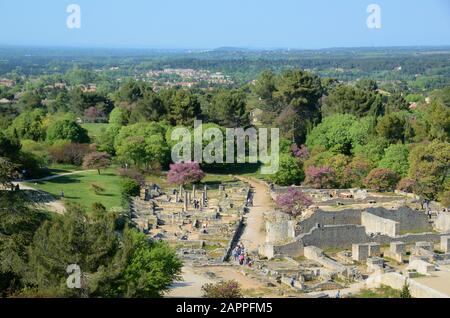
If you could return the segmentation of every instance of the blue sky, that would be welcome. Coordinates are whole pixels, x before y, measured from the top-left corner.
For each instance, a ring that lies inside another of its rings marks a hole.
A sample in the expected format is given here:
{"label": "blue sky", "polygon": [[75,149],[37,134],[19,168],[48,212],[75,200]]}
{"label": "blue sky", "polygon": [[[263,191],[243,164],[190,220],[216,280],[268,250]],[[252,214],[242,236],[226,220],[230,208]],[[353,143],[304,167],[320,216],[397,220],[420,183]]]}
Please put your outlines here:
{"label": "blue sky", "polygon": [[[19,45],[150,48],[213,48],[227,46],[254,48],[300,48],[309,49],[335,47],[434,45],[450,45],[450,0],[247,0],[44,0],[0,0],[0,44]],[[68,29],[66,25],[66,7],[73,2],[81,6],[81,29]],[[369,29],[366,25],[367,14],[366,9],[372,2],[381,6],[382,29]]]}

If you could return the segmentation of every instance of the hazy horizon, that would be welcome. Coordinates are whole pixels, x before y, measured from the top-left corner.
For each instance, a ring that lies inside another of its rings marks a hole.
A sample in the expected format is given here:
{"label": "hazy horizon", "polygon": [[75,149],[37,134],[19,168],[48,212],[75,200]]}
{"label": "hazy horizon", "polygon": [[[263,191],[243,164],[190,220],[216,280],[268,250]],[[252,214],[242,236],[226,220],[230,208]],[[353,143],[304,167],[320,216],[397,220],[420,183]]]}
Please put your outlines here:
{"label": "hazy horizon", "polygon": [[[312,50],[332,48],[445,46],[450,46],[450,3],[445,0],[400,0],[396,1],[380,0],[356,0],[340,1],[320,0],[313,2],[290,0],[271,1],[267,0],[240,0],[217,1],[198,0],[184,1],[179,0],[153,1],[136,0],[132,2],[99,0],[93,1],[82,0],[42,1],[18,0],[0,2],[0,12],[4,13],[0,22],[0,45],[58,47],[136,49],[162,49],[209,50],[222,47],[257,49],[279,49]],[[69,4],[77,4],[81,9],[81,28],[69,29],[65,23],[70,14],[66,11]],[[371,4],[377,4],[381,9],[381,29],[369,29],[366,22],[370,14],[366,8]]]}

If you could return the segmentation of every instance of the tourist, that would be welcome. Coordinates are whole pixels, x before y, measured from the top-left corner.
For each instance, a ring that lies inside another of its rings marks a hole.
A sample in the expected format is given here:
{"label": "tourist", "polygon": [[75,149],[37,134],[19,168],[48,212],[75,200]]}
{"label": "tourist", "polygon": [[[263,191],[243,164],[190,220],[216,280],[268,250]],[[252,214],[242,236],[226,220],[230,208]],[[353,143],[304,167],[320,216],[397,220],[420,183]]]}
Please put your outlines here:
{"label": "tourist", "polygon": [[235,261],[237,261],[239,256],[240,251],[238,246],[236,246],[233,251],[234,262]]}
{"label": "tourist", "polygon": [[341,298],[340,294],[340,290],[339,289],[335,297],[336,298]]}
{"label": "tourist", "polygon": [[291,287],[293,287],[294,289],[295,285],[295,279],[296,278],[292,277],[290,283]]}
{"label": "tourist", "polygon": [[244,264],[245,258],[244,254],[241,253],[239,256],[239,264],[242,266]]}
{"label": "tourist", "polygon": [[61,195],[60,193],[61,198],[64,198],[64,192],[65,191],[61,190]]}

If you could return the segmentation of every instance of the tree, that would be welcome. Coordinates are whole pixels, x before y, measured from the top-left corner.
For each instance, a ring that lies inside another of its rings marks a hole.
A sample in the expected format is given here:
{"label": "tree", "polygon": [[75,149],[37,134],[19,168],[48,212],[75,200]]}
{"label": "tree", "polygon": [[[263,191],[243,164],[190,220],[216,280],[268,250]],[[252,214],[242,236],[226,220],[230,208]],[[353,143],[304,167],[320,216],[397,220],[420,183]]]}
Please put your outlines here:
{"label": "tree", "polygon": [[147,168],[153,167],[155,165],[164,166],[168,163],[169,159],[170,150],[167,144],[165,136],[167,131],[167,127],[158,123],[150,122],[152,123],[139,123],[122,127],[114,142],[115,151],[117,155],[122,162],[127,162],[135,164],[140,169],[143,165]]}
{"label": "tree", "polygon": [[307,137],[306,144],[309,149],[319,146],[323,146],[325,150],[329,150],[334,153],[350,154],[353,147],[354,139],[359,138],[351,134],[353,125],[357,124],[357,120],[355,116],[346,114],[339,114],[325,118],[322,123],[316,126]]}
{"label": "tree", "polygon": [[75,143],[89,143],[90,141],[87,130],[81,127],[79,124],[72,120],[62,119],[51,123],[47,131],[47,140],[50,142],[54,142],[57,140],[68,140]]}
{"label": "tree", "polygon": [[430,139],[438,139],[442,141],[450,142],[450,107],[438,102],[434,102],[427,106],[425,110],[424,118],[427,123],[427,127],[428,135]]}
{"label": "tree", "polygon": [[44,125],[45,112],[41,109],[34,109],[34,110],[22,112],[17,118],[15,118],[8,130],[9,135],[15,137],[22,139],[30,139],[35,141],[44,140],[46,133],[46,129]]}
{"label": "tree", "polygon": [[275,174],[271,176],[271,181],[279,185],[284,185],[282,186],[291,185],[295,185],[293,184],[299,185],[304,179],[304,174],[301,162],[297,159],[287,154],[281,154],[279,161],[279,169]]}
{"label": "tree", "polygon": [[240,285],[237,281],[231,280],[229,281],[221,281],[215,284],[206,284],[202,286],[203,296],[205,298],[225,298],[230,299],[241,298],[243,297]]}
{"label": "tree", "polygon": [[409,109],[409,104],[405,99],[401,93],[394,93],[388,97],[388,101],[386,107],[386,111],[387,113],[391,113],[401,111],[408,111]]}
{"label": "tree", "polygon": [[380,95],[375,92],[346,85],[340,85],[330,92],[330,94],[324,100],[321,110],[324,117],[326,117],[335,114],[349,114],[358,117],[363,117],[369,115],[376,115],[381,113],[382,107],[382,99]]}
{"label": "tree", "polygon": [[404,143],[406,138],[405,135],[405,129],[406,121],[404,116],[399,113],[392,113],[384,116],[380,119],[376,127],[376,130],[379,136],[385,138],[391,143],[402,142]]}
{"label": "tree", "polygon": [[169,116],[171,123],[175,125],[179,125],[192,126],[196,118],[200,116],[201,112],[200,104],[196,96],[192,92],[184,90],[178,90],[172,97],[170,104],[169,110],[170,110]]}
{"label": "tree", "polygon": [[[132,123],[148,121],[160,121],[166,115],[167,111],[163,103],[157,94],[152,91],[148,92],[145,92],[143,98],[137,101],[135,106],[131,109],[129,122]],[[181,119],[182,121],[186,119],[183,114]]]}
{"label": "tree", "polygon": [[81,165],[86,154],[90,152],[90,148],[89,145],[85,144],[72,143],[72,142],[64,140],[59,140],[49,147],[49,153],[52,160],[57,163],[60,163],[76,165],[78,166]]}
{"label": "tree", "polygon": [[99,176],[101,172],[101,169],[105,169],[110,166],[111,162],[111,160],[110,155],[104,152],[91,152],[93,153],[89,153],[84,157],[83,162],[83,168],[88,169],[97,169]]}
{"label": "tree", "polygon": [[359,188],[363,187],[363,180],[373,168],[373,163],[370,161],[362,157],[356,156],[352,160],[345,168],[343,174],[343,179],[342,183],[349,186]]}
{"label": "tree", "polygon": [[275,74],[271,71],[269,70],[265,70],[267,71],[262,72],[260,76],[255,83],[253,90],[256,95],[263,100],[269,103],[271,103],[273,99],[273,95],[276,89],[276,78]]}
{"label": "tree", "polygon": [[416,187],[416,181],[412,179],[408,178],[402,178],[397,185],[397,190],[402,191],[408,193],[414,193],[414,191]]}
{"label": "tree", "polygon": [[249,123],[249,115],[246,109],[246,97],[243,92],[236,90],[221,90],[213,97],[208,114],[210,119],[220,125],[228,128],[241,127],[247,126]]}
{"label": "tree", "polygon": [[390,191],[394,189],[400,178],[395,172],[389,169],[380,168],[376,168],[371,171],[365,179],[364,184],[370,189],[378,191]]}
{"label": "tree", "polygon": [[371,137],[366,144],[362,145],[356,145],[353,150],[353,154],[358,157],[363,158],[371,162],[376,165],[377,165],[379,161],[384,157],[385,150],[389,145],[388,140],[378,137]]}
{"label": "tree", "polygon": [[287,193],[278,195],[276,198],[275,202],[277,206],[281,211],[294,217],[301,215],[304,210],[308,207],[312,205],[313,201],[310,197],[300,190],[294,187],[290,187]]}
{"label": "tree", "polygon": [[167,181],[172,184],[181,185],[185,185],[187,184],[200,182],[205,176],[205,173],[201,170],[200,165],[196,162],[189,162],[185,163],[170,164],[170,169],[167,175]]}
{"label": "tree", "polygon": [[16,172],[17,166],[17,165],[13,163],[9,160],[6,158],[0,157],[0,184],[5,188],[10,188],[10,190],[13,186],[13,182],[19,175],[17,171]]}
{"label": "tree", "polygon": [[362,78],[356,82],[356,87],[362,90],[369,91],[375,92],[378,88],[377,82],[373,80],[368,78]]}
{"label": "tree", "polygon": [[322,95],[323,90],[321,84],[320,78],[314,74],[301,70],[288,70],[283,73],[277,78],[276,85],[276,89],[274,96],[277,101],[280,105],[292,106],[299,115],[308,119],[312,119],[316,117],[319,111],[318,104],[319,99]]}
{"label": "tree", "polygon": [[17,139],[11,138],[7,136],[0,131],[0,157],[6,157],[12,159],[16,159],[18,156],[21,149],[21,144],[19,140]]}
{"label": "tree", "polygon": [[450,143],[437,140],[432,141],[434,142],[418,144],[410,150],[409,161],[410,163],[409,176],[417,182],[416,188],[417,194],[427,197],[429,199],[436,199],[439,193],[443,191],[446,183],[449,179],[450,163],[449,152],[450,154]]}
{"label": "tree", "polygon": [[404,177],[408,174],[409,166],[408,158],[409,156],[409,151],[407,146],[402,144],[391,144],[385,151],[384,157],[381,160],[378,165],[378,167],[383,168],[387,168],[394,171],[400,176]]}
{"label": "tree", "polygon": [[405,280],[405,282],[403,286],[400,294],[400,298],[412,298],[407,280]]}
{"label": "tree", "polygon": [[331,188],[335,187],[335,172],[329,167],[324,166],[322,167],[317,167],[311,166],[306,169],[305,174],[305,184],[311,186],[315,188]]}
{"label": "tree", "polygon": [[344,188],[348,186],[345,179],[344,175],[345,171],[349,164],[351,160],[352,159],[348,156],[340,154],[337,154],[330,158],[326,161],[325,165],[329,167],[334,171],[335,179],[335,186],[340,188]]}

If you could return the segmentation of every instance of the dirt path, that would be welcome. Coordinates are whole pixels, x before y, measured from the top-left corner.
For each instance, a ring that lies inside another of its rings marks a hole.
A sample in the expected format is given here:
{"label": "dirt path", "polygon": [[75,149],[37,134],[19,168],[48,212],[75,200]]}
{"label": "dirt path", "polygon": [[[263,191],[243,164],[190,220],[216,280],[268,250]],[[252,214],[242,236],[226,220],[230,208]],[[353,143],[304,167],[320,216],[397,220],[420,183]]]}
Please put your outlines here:
{"label": "dirt path", "polygon": [[[26,183],[31,183],[38,182],[47,181],[66,176],[82,173],[96,171],[94,170],[80,170],[66,173],[58,174],[38,179],[25,180],[18,182],[14,182],[14,185],[19,184],[20,189],[25,190],[30,190],[34,191],[43,192],[25,184]],[[57,200],[49,194],[47,195],[55,200],[40,204],[43,207],[48,210],[62,215],[65,211],[65,206],[61,200]]]}
{"label": "dirt path", "polygon": [[249,212],[246,217],[246,226],[243,235],[241,236],[241,240],[245,247],[249,249],[252,252],[257,252],[259,245],[265,243],[264,213],[273,210],[273,202],[268,192],[267,186],[261,181],[245,177],[237,177],[242,181],[247,182],[253,189],[254,194],[253,199],[253,207],[249,207]]}
{"label": "dirt path", "polygon": [[79,171],[74,171],[66,173],[64,173],[53,175],[46,177],[38,179],[33,179],[20,181],[19,183],[23,183],[23,182],[27,183],[31,183],[38,182],[47,181],[62,177],[72,175],[89,172],[92,172],[96,170],[77,170]]}

